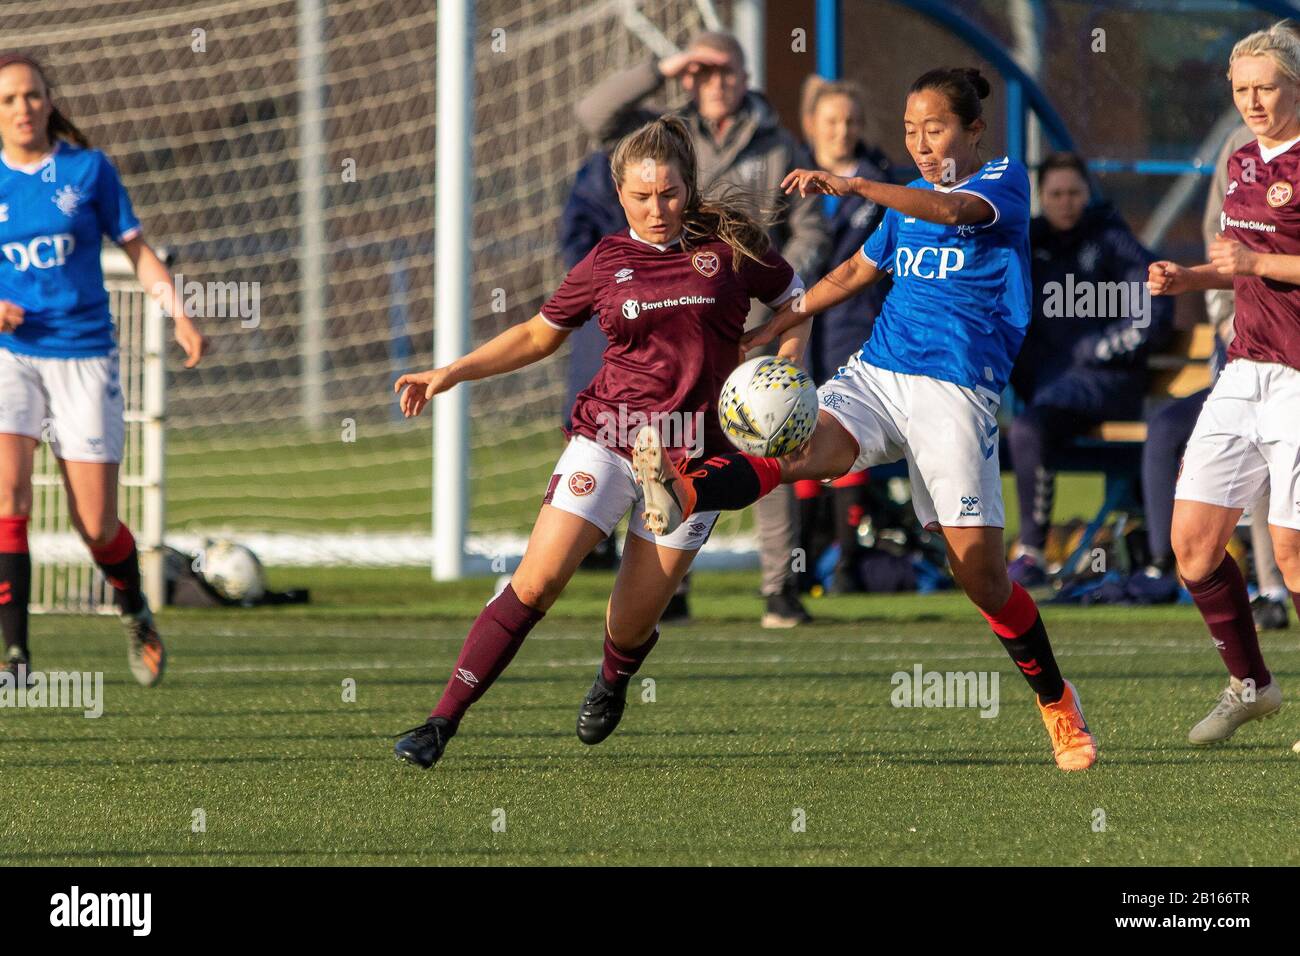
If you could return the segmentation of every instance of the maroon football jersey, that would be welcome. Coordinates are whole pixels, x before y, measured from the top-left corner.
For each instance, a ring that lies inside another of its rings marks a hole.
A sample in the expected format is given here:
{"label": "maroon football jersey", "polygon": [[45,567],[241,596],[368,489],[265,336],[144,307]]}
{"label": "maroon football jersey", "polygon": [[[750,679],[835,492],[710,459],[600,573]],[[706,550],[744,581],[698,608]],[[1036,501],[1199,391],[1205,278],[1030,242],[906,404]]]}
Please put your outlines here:
{"label": "maroon football jersey", "polygon": [[602,239],[568,274],[559,289],[540,309],[543,319],[558,329],[576,329],[594,316],[609,341],[601,368],[589,386],[577,396],[572,416],[573,431],[628,455],[640,423],[658,425],[668,447],[702,449],[707,455],[730,450],[717,419],[716,403],[725,380],[739,362],[739,342],[753,298],[774,306],[795,292],[799,284],[791,266],[777,253],[769,250],[761,264],[746,258],[738,273],[732,267],[732,248],[717,238],[685,249],[680,241],[664,247],[641,240],[626,229]]}
{"label": "maroon football jersey", "polygon": [[[1266,162],[1257,141],[1252,141],[1232,154],[1228,162],[1228,186],[1220,219],[1222,234],[1259,253],[1300,255],[1300,141]],[[1228,350],[1229,358],[1246,358],[1260,362],[1279,363],[1300,370],[1300,286],[1261,277],[1235,276],[1234,281],[1235,307],[1235,337]]]}

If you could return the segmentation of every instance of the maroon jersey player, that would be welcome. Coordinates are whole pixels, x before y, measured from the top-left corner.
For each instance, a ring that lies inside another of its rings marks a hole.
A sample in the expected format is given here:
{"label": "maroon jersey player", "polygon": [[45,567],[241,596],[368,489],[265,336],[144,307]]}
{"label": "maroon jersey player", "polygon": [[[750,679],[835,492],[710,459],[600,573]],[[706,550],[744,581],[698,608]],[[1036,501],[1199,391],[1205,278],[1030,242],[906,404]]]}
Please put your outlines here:
{"label": "maroon jersey player", "polygon": [[[515,370],[554,354],[571,331],[595,319],[609,341],[600,371],[575,402],[571,438],[544,491],[542,507],[521,563],[504,590],[486,606],[473,624],[441,698],[426,723],[404,734],[395,747],[398,758],[428,769],[438,760],[466,711],[502,673],[528,634],[559,596],[581,561],[630,510],[629,531],[606,615],[603,664],[578,713],[577,734],[587,744],[601,743],[614,729],[622,716],[628,683],[655,644],[659,618],[716,521],[717,513],[698,514],[672,534],[656,538],[643,524],[640,491],[631,468],[630,451],[638,431],[647,424],[658,428],[665,443],[681,456],[723,450],[715,404],[722,385],[741,357],[740,340],[752,298],[777,308],[803,290],[791,267],[769,247],[766,226],[771,213],[750,198],[703,200],[696,182],[696,160],[688,131],[681,120],[665,116],[625,137],[611,155],[611,168],[630,228],[600,241],[531,320],[514,327],[447,367],[402,376],[396,384],[406,416],[417,415],[431,398],[457,384]],[[807,333],[806,324],[786,334],[781,354],[797,358]]]}
{"label": "maroon jersey player", "polygon": [[1285,582],[1300,610],[1300,368],[1300,39],[1283,24],[1245,37],[1232,50],[1229,74],[1235,104],[1256,139],[1230,156],[1228,186],[1221,215],[1221,233],[1210,246],[1210,263],[1188,268],[1165,260],[1150,265],[1151,292],[1169,294],[1216,288],[1233,289],[1236,303],[1235,334],[1226,366],[1203,407],[1185,453],[1176,492],[1171,539],[1180,570],[1229,672],[1230,680],[1211,713],[1193,727],[1188,736],[1193,745],[1225,741],[1241,724],[1275,714],[1283,702],[1280,687],[1263,660],[1242,572],[1224,549],[1244,510],[1267,493],[1270,533]]}

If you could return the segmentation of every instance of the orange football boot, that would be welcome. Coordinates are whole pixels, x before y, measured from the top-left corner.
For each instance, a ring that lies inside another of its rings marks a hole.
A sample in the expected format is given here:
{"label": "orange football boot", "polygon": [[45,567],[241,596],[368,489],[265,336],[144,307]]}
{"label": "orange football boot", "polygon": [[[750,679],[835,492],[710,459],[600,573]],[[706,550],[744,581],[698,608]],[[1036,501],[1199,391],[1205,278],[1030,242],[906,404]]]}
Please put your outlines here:
{"label": "orange football boot", "polygon": [[1059,701],[1046,705],[1037,703],[1052,742],[1056,762],[1059,768],[1065,771],[1083,770],[1092,766],[1097,760],[1098,750],[1096,739],[1087,726],[1077,692],[1069,681],[1065,681],[1065,691]]}

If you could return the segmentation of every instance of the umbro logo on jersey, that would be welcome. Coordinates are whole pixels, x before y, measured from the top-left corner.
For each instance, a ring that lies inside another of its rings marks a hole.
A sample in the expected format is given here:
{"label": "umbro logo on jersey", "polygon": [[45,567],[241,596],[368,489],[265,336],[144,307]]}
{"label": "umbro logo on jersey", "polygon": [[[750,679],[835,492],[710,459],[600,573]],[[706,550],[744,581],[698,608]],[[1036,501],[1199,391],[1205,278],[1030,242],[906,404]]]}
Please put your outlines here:
{"label": "umbro logo on jersey", "polygon": [[1225,193],[1225,197],[1231,195],[1235,192],[1238,187],[1238,181],[1234,179],[1230,183]]}
{"label": "umbro logo on jersey", "polygon": [[625,282],[631,279],[633,275],[633,269],[629,268],[625,268],[615,273],[616,284]]}

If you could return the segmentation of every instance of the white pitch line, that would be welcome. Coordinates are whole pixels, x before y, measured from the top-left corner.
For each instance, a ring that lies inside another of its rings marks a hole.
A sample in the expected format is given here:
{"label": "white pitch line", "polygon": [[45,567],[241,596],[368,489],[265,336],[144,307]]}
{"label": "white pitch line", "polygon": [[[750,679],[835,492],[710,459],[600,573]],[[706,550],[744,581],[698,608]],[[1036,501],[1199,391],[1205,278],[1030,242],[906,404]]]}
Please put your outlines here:
{"label": "white pitch line", "polygon": [[[827,656],[793,655],[773,655],[715,658],[691,657],[662,657],[655,660],[658,666],[742,666],[746,664],[813,664],[899,662],[906,663],[916,655],[908,655],[904,647],[897,653]],[[427,670],[445,666],[434,662],[416,663],[397,663],[374,661],[359,663],[319,664],[215,665],[190,668],[177,664],[177,672],[181,674],[335,672],[344,673],[362,670]],[[559,668],[596,666],[602,661],[597,655],[581,658],[515,662],[512,668],[514,672],[530,668]],[[1132,657],[1138,655],[1140,647],[1071,648],[1068,655],[1070,659],[1086,657]],[[994,658],[1002,661],[992,650],[934,653],[930,659],[940,661],[985,659]],[[1199,647],[1178,647],[1184,654],[1207,655],[1207,648]]]}
{"label": "white pitch line", "polygon": [[[784,632],[780,635],[747,635],[743,636],[707,635],[691,635],[680,638],[683,642],[694,643],[742,644],[786,644],[791,643],[841,645],[945,645],[962,646],[981,638],[974,635],[956,638],[876,636],[870,634],[847,636],[820,636],[804,632],[794,635]],[[1081,638],[1091,646],[1156,650],[1202,650],[1210,645],[1207,634],[1205,639],[1131,641],[1133,640]],[[312,634],[312,638],[354,640],[429,641],[452,641],[464,643],[463,635],[413,635],[401,634],[367,635],[355,633],[318,632]],[[584,634],[537,634],[528,636],[528,643],[570,641],[601,641],[601,636],[594,630]],[[225,638],[251,636],[245,631],[210,631],[200,637]],[[1268,654],[1289,653],[1300,648],[1269,647]],[[1072,646],[1054,640],[1054,647],[1069,646],[1071,653],[1078,653]],[[661,632],[662,638],[675,638],[673,631]]]}

